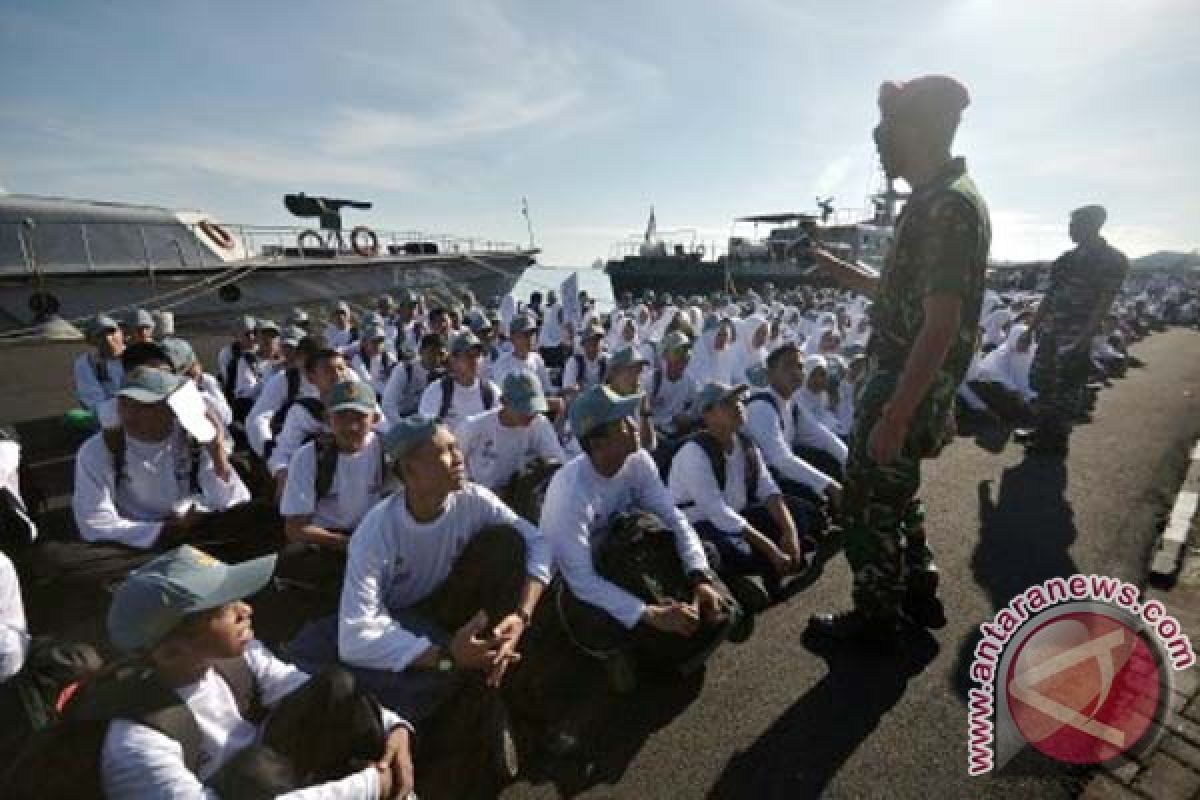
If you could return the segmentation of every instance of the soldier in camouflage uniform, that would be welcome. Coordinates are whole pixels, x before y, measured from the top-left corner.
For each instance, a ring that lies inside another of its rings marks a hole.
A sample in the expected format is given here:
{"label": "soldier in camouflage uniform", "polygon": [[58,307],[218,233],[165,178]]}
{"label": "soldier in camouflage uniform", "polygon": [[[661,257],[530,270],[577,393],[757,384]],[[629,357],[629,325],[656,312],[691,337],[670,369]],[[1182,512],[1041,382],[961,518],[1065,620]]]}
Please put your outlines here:
{"label": "soldier in camouflage uniform", "polygon": [[1106,219],[1106,211],[1100,206],[1093,205],[1078,209],[1071,215],[1069,233],[1077,247],[1063,254],[1052,264],[1049,287],[1031,324],[1038,335],[1038,345],[1031,371],[1031,386],[1038,392],[1036,428],[1026,442],[1030,452],[1065,457],[1072,420],[1083,408],[1083,399],[1091,364],[1091,341],[1109,310],[1129,270],[1127,258],[1106,242],[1099,232]]}
{"label": "soldier in camouflage uniform", "polygon": [[969,104],[966,90],[951,78],[930,75],[905,84],[885,83],[880,92],[881,121],[874,134],[883,166],[889,178],[903,177],[914,190],[896,223],[894,245],[878,280],[818,248],[817,257],[826,269],[851,287],[874,295],[872,333],[868,348],[868,371],[861,385],[844,494],[845,551],[854,575],[852,612],[813,615],[809,632],[821,637],[891,642],[905,617],[928,628],[946,624],[936,593],[938,574],[925,539],[919,491],[921,459],[935,457],[953,436],[955,395],[975,350],[991,233],[987,209],[966,171],[964,159],[951,157],[950,150],[961,112]]}

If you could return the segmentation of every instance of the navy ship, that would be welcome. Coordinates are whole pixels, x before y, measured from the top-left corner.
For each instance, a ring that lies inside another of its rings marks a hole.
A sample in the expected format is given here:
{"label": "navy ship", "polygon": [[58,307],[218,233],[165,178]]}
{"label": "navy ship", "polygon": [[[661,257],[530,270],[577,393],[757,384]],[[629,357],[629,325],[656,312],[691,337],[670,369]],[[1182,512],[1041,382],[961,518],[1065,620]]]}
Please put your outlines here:
{"label": "navy ship", "polygon": [[816,243],[867,270],[877,273],[892,243],[897,203],[906,196],[890,189],[872,196],[872,215],[851,209],[835,209],[831,198],[818,199],[816,212],[782,212],[751,215],[736,218],[724,253],[717,254],[715,246],[698,243],[691,228],[659,233],[652,208],[645,234],[616,243],[604,269],[612,281],[614,296],[642,296],[649,292],[689,295],[762,289],[768,283],[780,290],[821,283],[810,248]]}
{"label": "navy ship", "polygon": [[358,225],[344,232],[342,210],[370,210],[371,202],[296,194],[285,195],[284,205],[293,216],[316,224],[279,227],[226,224],[205,213],[152,206],[0,193],[0,336],[28,331],[47,320],[79,321],[98,312],[116,313],[134,308],[171,312],[177,322],[187,324],[228,319],[240,315],[266,316],[294,307],[368,298],[384,293],[442,291],[460,295],[465,289],[484,301],[507,294],[536,257],[537,249],[483,239],[416,232],[385,232]]}

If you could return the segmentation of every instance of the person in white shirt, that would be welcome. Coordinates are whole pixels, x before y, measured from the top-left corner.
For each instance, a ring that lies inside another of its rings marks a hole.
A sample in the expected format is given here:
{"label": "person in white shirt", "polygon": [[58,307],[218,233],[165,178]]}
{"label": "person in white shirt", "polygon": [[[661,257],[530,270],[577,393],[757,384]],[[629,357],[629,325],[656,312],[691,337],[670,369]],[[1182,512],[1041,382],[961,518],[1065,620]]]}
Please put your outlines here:
{"label": "person in white shirt", "polygon": [[315,397],[299,397],[287,412],[282,429],[271,451],[267,466],[276,484],[277,493],[282,493],[291,459],[295,452],[312,438],[329,431],[325,413],[324,399],[336,384],[357,378],[346,362],[345,357],[326,340],[319,340],[314,350],[305,359],[305,377],[315,390]]}
{"label": "person in white shirt", "polygon": [[393,368],[382,395],[383,414],[388,425],[394,425],[402,418],[416,412],[422,394],[429,384],[442,377],[448,355],[446,338],[430,332],[421,338],[418,358],[404,361]]}
{"label": "person in white shirt", "polygon": [[584,389],[604,383],[607,365],[607,355],[601,351],[605,337],[605,331],[600,325],[594,324],[583,329],[581,351],[570,355],[566,360],[561,383],[564,397],[569,405],[574,396]]}
{"label": "person in white shirt", "polygon": [[649,381],[648,394],[654,427],[666,438],[673,438],[687,433],[695,424],[695,410],[693,406],[699,387],[688,370],[692,347],[690,339],[682,332],[674,331],[664,337],[660,346],[662,353],[661,363],[652,373]]}
{"label": "person in white shirt", "polygon": [[[209,798],[268,795],[297,800],[308,798],[351,798],[373,800],[407,796],[414,788],[410,725],[391,712],[377,712],[347,670],[334,669],[313,677],[275,658],[254,636],[251,607],[243,599],[261,590],[272,576],[276,558],[269,556],[238,564],[224,564],[200,550],[185,546],[172,550],[133,572],[117,589],[108,616],[109,637],[119,650],[132,655],[147,669],[131,677],[118,675],[97,682],[131,710],[97,708],[86,688],[72,702],[78,716],[87,719],[90,710],[109,721],[100,756],[100,782],[109,800],[156,797]],[[156,702],[169,709],[174,702],[187,712],[199,734],[189,752],[167,724],[151,727],[142,709]],[[257,708],[271,712],[261,724]],[[291,769],[278,770],[280,760]],[[315,776],[341,775],[331,780]]]}
{"label": "person in white shirt", "polygon": [[330,392],[327,413],[332,434],[318,437],[299,448],[291,459],[280,507],[288,540],[342,553],[346,550],[351,534],[368,511],[384,497],[389,477],[384,458],[382,437],[372,430],[380,416],[374,392],[364,381],[352,380],[336,384]]}
{"label": "person in white shirt", "polygon": [[77,397],[82,407],[93,412],[103,403],[114,398],[121,384],[123,372],[120,358],[125,348],[124,334],[115,320],[105,315],[100,315],[90,322],[88,328],[88,339],[96,351],[82,354],[76,359],[73,370]]}
{"label": "person in white shirt", "polygon": [[793,394],[803,381],[803,361],[798,345],[786,343],[770,353],[767,360],[767,388],[752,394],[747,403],[746,431],[760,448],[776,482],[781,486],[786,494],[830,504],[836,509],[840,503],[842,487],[838,481],[801,458],[794,451],[800,415],[796,414]]}
{"label": "person in white shirt", "polygon": [[[514,372],[530,372],[538,378],[544,392],[550,392],[552,387],[551,378],[545,363],[534,345],[537,334],[537,322],[531,315],[523,313],[517,315],[510,324],[509,337],[512,347],[510,351],[499,356],[490,372],[490,377],[493,382],[502,385],[507,375]],[[551,418],[556,419],[563,413],[563,403],[559,397],[547,397]]]}
{"label": "person in white shirt", "polygon": [[252,317],[242,317],[239,337],[218,352],[218,377],[237,421],[243,420],[253,404],[262,370],[259,364],[258,321]]}
{"label": "person in white shirt", "polygon": [[352,325],[350,305],[344,301],[339,301],[335,306],[331,316],[331,322],[327,324],[324,333],[325,337],[335,349],[343,350],[351,345],[355,341],[357,332]]}
{"label": "person in white shirt", "polygon": [[469,417],[494,408],[501,392],[494,383],[481,378],[479,374],[483,351],[483,345],[476,336],[468,331],[456,334],[451,341],[448,374],[435,383],[429,384],[422,394],[418,407],[418,413],[441,421],[455,434],[459,433]]}
{"label": "person in white shirt", "polygon": [[982,357],[967,382],[968,389],[984,402],[989,410],[1005,424],[1017,426],[1029,426],[1034,424],[1035,417],[1032,405],[1037,393],[1030,387],[1030,372],[1036,349],[1032,333],[1025,324],[1014,324],[1009,328],[1006,339],[997,347]]}
{"label": "person in white shirt", "polygon": [[20,487],[20,475],[21,447],[14,434],[0,426],[0,534],[4,534],[2,545],[18,547],[34,544],[38,537],[37,526],[31,517]]}
{"label": "person in white shirt", "polygon": [[0,550],[0,684],[7,682],[21,671],[29,650],[30,638],[17,574],[11,561],[5,553]]}
{"label": "person in white shirt", "polygon": [[223,443],[222,426],[215,424],[194,384],[165,370],[141,366],[127,374],[118,398],[119,428],[108,429],[91,437],[81,447],[76,460],[72,506],[77,527],[87,546],[117,543],[133,564],[146,560],[135,551],[162,550],[183,542],[200,542],[233,554],[270,552],[278,547],[281,533],[264,521],[274,513],[250,501],[250,494],[229,462]]}
{"label": "person in white shirt", "polygon": [[[713,565],[743,606],[755,612],[765,607],[764,600],[781,600],[784,578],[808,570],[817,552],[813,534],[823,531],[821,514],[803,499],[784,496],[772,478],[759,449],[741,430],[746,419],[743,399],[748,387],[711,383],[701,389],[698,399],[705,429],[689,438],[673,458],[668,483],[676,504],[703,539],[712,544],[717,556]],[[764,599],[755,585],[742,580],[747,575],[761,578],[768,595]]]}
{"label": "person in white shirt", "polygon": [[649,396],[641,393],[643,379],[648,371],[649,361],[638,347],[623,344],[609,358],[604,384],[622,397],[637,396],[639,400],[639,405],[635,420],[639,427],[640,445],[649,452],[654,452],[658,446],[658,437],[654,426]]}
{"label": "person in white shirt", "polygon": [[514,478],[535,460],[565,462],[566,458],[552,425],[545,415],[549,407],[537,377],[529,372],[517,371],[508,373],[503,383],[500,407],[473,417],[464,426],[461,444],[470,480],[494,491],[502,497],[509,497],[509,488]]}
{"label": "person in white shirt", "polygon": [[800,457],[827,474],[841,481],[844,475],[845,464],[849,454],[847,444],[837,435],[838,420],[830,404],[828,389],[830,378],[829,357],[812,354],[804,359],[804,382],[794,391],[793,402],[796,424],[793,446]]}
{"label": "person in white shirt", "polygon": [[[539,526],[552,546],[555,565],[564,582],[560,608],[574,643],[605,662],[613,688],[627,692],[633,687],[635,658],[644,657],[686,671],[698,668],[726,635],[734,638],[734,622],[744,618],[740,608],[710,569],[705,550],[690,523],[676,507],[649,454],[640,448],[635,417],[643,399],[638,395],[623,397],[602,385],[582,392],[570,409],[571,424],[584,451],[559,470],[548,487]],[[629,537],[628,525],[650,524],[658,528],[653,535]],[[610,557],[627,548],[647,548],[643,556]],[[644,572],[635,573],[629,565],[644,564]],[[650,585],[661,587],[657,597],[647,590]],[[687,576],[681,583],[672,575]]]}
{"label": "person in white shirt", "polygon": [[[162,340],[160,346],[169,358],[171,370],[176,374],[194,382],[204,400],[207,407],[217,421],[227,428],[233,423],[232,411],[215,377],[205,372],[189,342],[176,336]],[[227,435],[226,442],[230,442]]]}
{"label": "person in white shirt", "polygon": [[362,381],[370,384],[377,394],[382,394],[393,370],[397,364],[397,358],[386,346],[386,333],[382,327],[372,325],[364,328],[358,352],[351,357],[351,366]]}
{"label": "person in white shirt", "polygon": [[499,689],[517,665],[522,641],[551,573],[549,548],[537,528],[518,517],[487,488],[468,482],[459,443],[447,426],[420,414],[407,417],[387,432],[384,443],[402,487],[368,513],[351,538],[339,613],[306,627],[290,650],[301,665],[338,658],[388,707],[419,726],[452,700],[454,713],[479,719],[472,737],[483,736],[487,741],[455,742],[450,745],[505,754],[496,762],[513,776],[517,766]]}
{"label": "person in white shirt", "polygon": [[278,371],[265,381],[263,388],[246,418],[245,427],[247,442],[254,453],[263,460],[269,459],[275,445],[275,440],[282,431],[288,412],[298,399],[304,397],[320,399],[319,390],[309,382],[306,376],[305,365],[308,356],[321,349],[330,349],[322,337],[305,335],[299,339],[289,354],[285,368]]}
{"label": "person in white shirt", "polygon": [[547,302],[542,314],[542,328],[539,335],[539,347],[542,358],[548,368],[561,370],[571,349],[570,343],[574,341],[573,321],[567,319],[563,307],[559,302],[556,291],[550,290],[547,294]]}

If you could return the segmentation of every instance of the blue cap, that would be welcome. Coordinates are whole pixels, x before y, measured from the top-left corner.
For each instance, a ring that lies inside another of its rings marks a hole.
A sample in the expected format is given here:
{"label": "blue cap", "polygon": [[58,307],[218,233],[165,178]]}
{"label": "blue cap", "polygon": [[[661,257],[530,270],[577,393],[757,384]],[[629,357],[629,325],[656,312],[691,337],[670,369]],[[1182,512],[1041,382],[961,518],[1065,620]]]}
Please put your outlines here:
{"label": "blue cap", "polygon": [[144,327],[155,328],[155,321],[153,316],[148,310],[142,309],[137,309],[131,313],[129,322],[130,326],[139,328]]}
{"label": "blue cap", "polygon": [[527,370],[516,370],[508,374],[503,381],[502,394],[503,401],[516,411],[527,414],[545,413],[549,410],[540,381],[537,376]]}
{"label": "blue cap", "polygon": [[101,314],[96,316],[89,322],[88,329],[89,335],[94,337],[100,334],[119,330],[120,326],[111,316]]}
{"label": "blue cap", "polygon": [[641,393],[623,397],[606,386],[598,385],[589,388],[578,395],[570,408],[569,415],[571,427],[576,437],[582,437],[613,421],[634,415],[638,412],[642,399]]}
{"label": "blue cap", "polygon": [[274,572],[276,556],[270,555],[238,564],[228,565],[191,546],[183,545],[158,557],[130,573],[114,594],[107,620],[109,638],[116,647],[127,652],[153,647],[175,628],[187,615],[217,608],[252,595],[264,587]]}
{"label": "blue cap", "polygon": [[132,399],[140,403],[151,404],[164,401],[183,384],[183,379],[173,373],[166,370],[142,365],[125,374],[118,395]]}
{"label": "blue cap", "polygon": [[347,380],[334,385],[329,392],[326,406],[331,414],[345,410],[352,410],[367,414],[374,413],[377,409],[377,398],[373,387],[368,383],[357,380]]}
{"label": "blue cap", "polygon": [[399,461],[415,449],[432,440],[440,423],[436,418],[419,414],[415,414],[401,419],[388,430],[384,437],[384,446],[387,456],[393,461]]}
{"label": "blue cap", "polygon": [[692,343],[689,337],[681,331],[673,331],[664,336],[661,342],[660,348],[662,352],[679,352],[688,350],[692,347]]}
{"label": "blue cap", "polygon": [[256,330],[261,332],[270,331],[278,335],[280,331],[280,326],[275,321],[268,319],[258,319],[256,326]]}

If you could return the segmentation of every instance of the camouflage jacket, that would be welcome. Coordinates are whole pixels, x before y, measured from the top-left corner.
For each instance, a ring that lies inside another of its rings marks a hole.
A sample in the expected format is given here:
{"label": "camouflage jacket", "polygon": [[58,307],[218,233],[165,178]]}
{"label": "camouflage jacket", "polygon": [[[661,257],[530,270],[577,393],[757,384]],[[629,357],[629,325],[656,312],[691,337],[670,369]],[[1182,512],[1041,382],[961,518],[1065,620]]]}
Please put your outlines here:
{"label": "camouflage jacket", "polygon": [[869,346],[869,370],[860,401],[867,416],[879,413],[879,407],[889,398],[924,322],[923,300],[930,294],[949,293],[962,297],[959,327],[931,388],[916,411],[910,432],[910,449],[922,456],[936,453],[952,435],[954,397],[975,352],[991,232],[988,211],[972,180],[967,176],[964,159],[956,158],[934,179],[913,193],[896,222],[894,243],[885,264],[871,312],[873,331]]}
{"label": "camouflage jacket", "polygon": [[1048,304],[1042,331],[1047,335],[1063,339],[1085,336],[1084,327],[1097,304],[1111,303],[1125,279],[1129,269],[1129,262],[1123,254],[1098,237],[1095,243],[1082,244],[1060,256],[1051,267],[1049,287],[1043,302]]}

